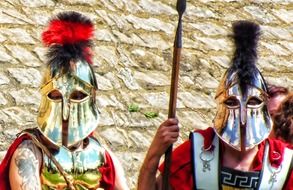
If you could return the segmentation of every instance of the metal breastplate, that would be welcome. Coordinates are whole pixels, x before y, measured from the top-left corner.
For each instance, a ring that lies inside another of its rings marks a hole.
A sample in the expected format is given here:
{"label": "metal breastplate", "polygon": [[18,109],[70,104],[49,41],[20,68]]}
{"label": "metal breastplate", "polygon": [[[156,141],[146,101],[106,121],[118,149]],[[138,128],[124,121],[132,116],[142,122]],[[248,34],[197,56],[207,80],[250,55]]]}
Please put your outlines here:
{"label": "metal breastplate", "polygon": [[[101,167],[105,162],[104,154],[104,150],[96,139],[90,137],[88,145],[84,149],[80,149],[73,151],[71,151],[64,147],[61,147],[58,152],[53,154],[55,158],[59,163],[67,174],[67,177],[73,182],[73,186],[78,190],[83,190],[87,189],[94,190],[98,189],[100,185],[100,180],[102,175],[99,171],[99,167]],[[55,165],[49,158],[46,154],[43,154],[43,164],[41,172],[41,177],[42,189],[49,190],[64,190],[68,189],[66,182],[64,178]]]}

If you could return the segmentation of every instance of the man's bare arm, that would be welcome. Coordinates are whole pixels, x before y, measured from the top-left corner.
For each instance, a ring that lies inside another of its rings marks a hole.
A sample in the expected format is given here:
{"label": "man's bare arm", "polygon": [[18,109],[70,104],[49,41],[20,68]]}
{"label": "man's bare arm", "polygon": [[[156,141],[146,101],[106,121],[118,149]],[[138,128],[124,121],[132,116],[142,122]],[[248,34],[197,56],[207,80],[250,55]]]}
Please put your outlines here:
{"label": "man's bare arm", "polygon": [[160,125],[148,151],[140,171],[138,182],[138,190],[160,190],[161,188],[161,179],[160,175],[156,180],[156,175],[160,159],[167,149],[171,144],[177,141],[179,135],[178,120],[176,119],[168,119]]}
{"label": "man's bare arm", "polygon": [[138,190],[148,190],[146,189],[153,190],[160,190],[161,188],[157,181],[156,177],[158,165],[159,165],[160,157],[154,157],[148,154],[147,155],[143,163],[142,167],[141,167],[138,179]]}
{"label": "man's bare arm", "polygon": [[40,177],[40,168],[42,160],[42,155],[40,151],[30,140],[26,140],[21,143],[14,153],[11,160],[9,174],[10,185],[12,190],[40,190],[41,188]]}

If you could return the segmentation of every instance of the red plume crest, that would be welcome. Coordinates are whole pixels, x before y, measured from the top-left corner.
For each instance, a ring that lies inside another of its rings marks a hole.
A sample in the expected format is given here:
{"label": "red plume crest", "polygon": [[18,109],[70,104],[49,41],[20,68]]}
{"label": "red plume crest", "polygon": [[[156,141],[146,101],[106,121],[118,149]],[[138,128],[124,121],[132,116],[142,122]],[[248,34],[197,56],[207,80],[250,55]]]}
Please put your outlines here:
{"label": "red plume crest", "polygon": [[93,35],[94,28],[92,24],[93,23],[86,23],[63,20],[58,19],[55,19],[51,20],[47,29],[42,34],[42,40],[44,44],[48,46],[52,44],[72,44],[83,41],[88,41]]}

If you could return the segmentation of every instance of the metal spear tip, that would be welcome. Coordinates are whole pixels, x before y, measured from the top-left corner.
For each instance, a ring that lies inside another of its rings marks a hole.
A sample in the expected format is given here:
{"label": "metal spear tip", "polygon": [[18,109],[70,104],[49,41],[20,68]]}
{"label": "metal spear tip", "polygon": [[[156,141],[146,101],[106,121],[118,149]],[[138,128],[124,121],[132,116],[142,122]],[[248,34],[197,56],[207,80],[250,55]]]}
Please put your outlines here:
{"label": "metal spear tip", "polygon": [[177,0],[176,8],[179,15],[181,15],[185,12],[186,8],[186,0]]}

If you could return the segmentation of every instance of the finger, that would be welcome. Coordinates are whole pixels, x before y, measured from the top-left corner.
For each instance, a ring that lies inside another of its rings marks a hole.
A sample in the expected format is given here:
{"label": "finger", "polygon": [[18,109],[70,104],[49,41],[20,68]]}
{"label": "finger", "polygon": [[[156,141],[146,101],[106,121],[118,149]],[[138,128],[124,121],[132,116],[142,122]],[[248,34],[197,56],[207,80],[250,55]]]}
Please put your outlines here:
{"label": "finger", "polygon": [[163,145],[165,148],[169,147],[169,146],[177,141],[177,138],[172,138],[170,137],[163,140]]}
{"label": "finger", "polygon": [[179,129],[177,125],[173,126],[167,127],[162,127],[158,133],[156,133],[160,136],[166,138],[164,137],[168,137],[171,135],[169,134],[178,133],[179,135]]}
{"label": "finger", "polygon": [[173,138],[170,140],[170,144],[173,144],[177,142],[178,138]]}
{"label": "finger", "polygon": [[179,132],[179,129],[178,125],[172,125],[170,126],[162,126],[162,131],[173,132]]}
{"label": "finger", "polygon": [[171,138],[178,138],[179,136],[179,132],[170,132],[169,135]]}
{"label": "finger", "polygon": [[170,137],[166,140],[165,144],[168,146],[170,146],[170,145],[175,143],[178,139],[178,137]]}
{"label": "finger", "polygon": [[176,125],[179,123],[178,119],[176,118],[169,118],[168,121],[173,124]]}
{"label": "finger", "polygon": [[161,124],[161,126],[165,126],[176,125],[180,122],[177,121],[179,120],[175,118],[170,118],[168,119]]}
{"label": "finger", "polygon": [[179,126],[177,125],[173,125],[167,128],[170,129],[167,131],[172,132],[179,132]]}
{"label": "finger", "polygon": [[175,139],[176,141],[179,136],[179,132],[164,132],[166,133],[162,134],[161,140],[163,143],[170,144],[171,141],[172,143]]}

